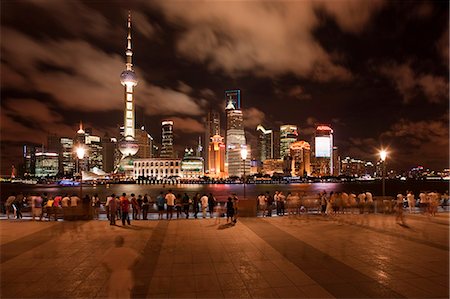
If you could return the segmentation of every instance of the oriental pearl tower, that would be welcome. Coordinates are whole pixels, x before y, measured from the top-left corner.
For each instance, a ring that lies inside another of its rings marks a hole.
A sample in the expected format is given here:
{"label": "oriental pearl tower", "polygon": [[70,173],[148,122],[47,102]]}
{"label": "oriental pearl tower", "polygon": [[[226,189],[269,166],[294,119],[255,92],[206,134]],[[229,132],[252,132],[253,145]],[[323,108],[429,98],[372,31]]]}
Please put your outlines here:
{"label": "oriental pearl tower", "polygon": [[124,131],[122,139],[119,142],[119,149],[122,154],[122,158],[120,164],[118,165],[120,170],[127,172],[132,171],[132,157],[138,152],[139,148],[138,144],[135,139],[135,107],[133,90],[137,83],[137,77],[133,69],[132,59],[133,51],[132,53],[131,32],[131,13],[130,10],[128,14],[127,27],[128,31],[127,38],[127,47],[125,52],[126,56],[126,69],[121,73],[120,77],[121,83],[124,87]]}

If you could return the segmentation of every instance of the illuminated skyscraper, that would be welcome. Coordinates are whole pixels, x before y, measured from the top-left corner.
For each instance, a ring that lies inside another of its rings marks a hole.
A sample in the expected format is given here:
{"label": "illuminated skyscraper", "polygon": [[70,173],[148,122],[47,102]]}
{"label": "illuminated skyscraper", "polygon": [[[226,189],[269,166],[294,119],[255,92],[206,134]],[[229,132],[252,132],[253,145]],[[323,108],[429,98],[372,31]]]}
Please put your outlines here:
{"label": "illuminated skyscraper", "polygon": [[163,158],[174,158],[173,141],[173,121],[169,120],[165,120],[163,121],[162,122],[162,143],[160,157]]}
{"label": "illuminated skyscraper", "polygon": [[224,138],[217,134],[212,137],[209,143],[209,176],[213,178],[223,178],[226,176],[225,167],[225,145],[223,141]]}
{"label": "illuminated skyscraper", "polygon": [[122,139],[119,143],[119,149],[123,155],[123,157],[132,156],[136,154],[139,148],[135,140],[135,113],[134,92],[134,88],[137,84],[137,77],[133,69],[132,58],[133,55],[131,39],[131,11],[128,15],[127,27],[128,31],[127,38],[127,47],[125,52],[126,56],[126,70],[120,74],[121,83],[124,87],[124,135]]}
{"label": "illuminated skyscraper", "polygon": [[227,121],[226,134],[226,166],[229,176],[242,176],[244,172],[244,167],[250,171],[249,161],[250,162],[251,153],[250,151],[244,165],[240,155],[241,148],[247,147],[243,122],[243,115],[242,110],[236,108],[235,104],[240,107],[240,91],[232,91],[236,93],[231,94],[230,91],[226,91],[226,97],[228,97],[228,102],[226,108]]}
{"label": "illuminated skyscraper", "polygon": [[205,148],[204,152],[203,150],[203,155],[205,162],[205,169],[207,173],[209,169],[209,166],[208,168],[210,156],[209,158],[209,151],[208,151],[211,140],[212,137],[216,135],[220,135],[220,115],[219,113],[214,111],[210,111],[207,115],[206,123],[205,138],[204,136],[205,144],[204,142]]}
{"label": "illuminated skyscraper", "polygon": [[315,174],[319,176],[328,176],[333,175],[333,131],[329,125],[318,125],[316,129],[315,140],[315,166],[316,164]]}
{"label": "illuminated skyscraper", "polygon": [[257,127],[258,135],[258,152],[260,161],[263,162],[267,159],[273,159],[275,158],[274,151],[274,134],[273,130],[269,130],[265,129],[262,125],[258,125]]}
{"label": "illuminated skyscraper", "polygon": [[290,147],[291,169],[291,176],[298,176],[302,177],[311,175],[311,157],[310,144],[305,141],[298,141],[291,144]]}
{"label": "illuminated skyscraper", "polygon": [[225,105],[228,105],[230,101],[232,102],[234,109],[241,110],[241,91],[238,89],[234,90],[226,90],[225,93]]}
{"label": "illuminated skyscraper", "polygon": [[280,126],[280,158],[284,158],[289,156],[290,152],[290,146],[292,143],[297,141],[298,135],[298,129],[296,125],[291,125],[287,124],[289,125],[284,125]]}

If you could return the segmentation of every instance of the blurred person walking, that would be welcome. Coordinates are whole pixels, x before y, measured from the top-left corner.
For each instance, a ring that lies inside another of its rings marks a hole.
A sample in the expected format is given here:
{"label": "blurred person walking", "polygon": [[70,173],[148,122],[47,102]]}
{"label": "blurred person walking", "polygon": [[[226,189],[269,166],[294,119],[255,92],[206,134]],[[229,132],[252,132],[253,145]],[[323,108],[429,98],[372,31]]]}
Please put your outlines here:
{"label": "blurred person walking", "polygon": [[412,191],[408,191],[407,194],[407,200],[409,209],[409,213],[412,214],[415,209],[416,201],[414,195]]}
{"label": "blurred person walking", "polygon": [[200,194],[198,193],[196,193],[192,199],[193,208],[194,218],[196,219],[198,218],[197,214],[199,213],[200,207],[199,209],[200,199]]}
{"label": "blurred person walking", "polygon": [[209,193],[208,198],[208,209],[210,214],[210,218],[213,218],[214,216],[214,208],[217,202],[215,198],[212,193]]}
{"label": "blurred person walking", "polygon": [[189,208],[192,200],[189,197],[187,193],[184,193],[182,200],[183,211],[185,214],[185,218],[188,219],[189,217]]}
{"label": "blurred person walking", "polygon": [[147,220],[148,218],[148,212],[150,204],[151,199],[148,194],[145,194],[142,201],[142,212],[143,220]]}

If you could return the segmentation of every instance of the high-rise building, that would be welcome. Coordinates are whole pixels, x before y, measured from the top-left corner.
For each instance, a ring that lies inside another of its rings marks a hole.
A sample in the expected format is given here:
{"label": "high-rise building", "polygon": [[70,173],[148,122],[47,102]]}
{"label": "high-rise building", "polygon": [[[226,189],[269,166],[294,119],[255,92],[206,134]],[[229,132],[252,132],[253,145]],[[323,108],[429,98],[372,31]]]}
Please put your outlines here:
{"label": "high-rise building", "polygon": [[224,138],[217,134],[212,137],[209,143],[209,150],[208,148],[209,154],[209,176],[213,178],[222,178],[226,177],[225,164],[225,157],[226,147],[223,141]]}
{"label": "high-rise building", "polygon": [[291,176],[297,176],[302,177],[311,175],[311,151],[310,144],[305,141],[298,141],[291,144],[290,147],[291,171]]}
{"label": "high-rise building", "polygon": [[162,122],[162,143],[160,155],[161,158],[174,158],[173,139],[173,121],[169,120],[165,120],[163,121]]}
{"label": "high-rise building", "polygon": [[328,125],[318,125],[316,129],[315,138],[315,175],[320,176],[328,176],[333,175],[333,132],[332,128]]}
{"label": "high-rise building", "polygon": [[34,176],[35,174],[36,160],[36,149],[39,147],[34,144],[24,144],[23,147],[24,168],[24,175],[27,176]]}
{"label": "high-rise building", "polygon": [[358,159],[355,159],[350,157],[346,157],[340,161],[341,163],[341,168],[340,173],[347,176],[360,177],[367,175],[373,176],[374,174],[374,166],[372,162]]}
{"label": "high-rise building", "polygon": [[274,134],[273,130],[269,130],[264,128],[261,124],[257,126],[258,136],[258,156],[261,162],[263,162],[267,159],[273,159],[275,158],[274,151],[275,150],[274,143]]}
{"label": "high-rise building", "polygon": [[110,173],[114,171],[116,158],[117,143],[116,138],[112,138],[107,135],[106,135],[101,139],[103,152],[102,151],[103,161],[103,171],[107,173]]}
{"label": "high-rise building", "polygon": [[240,91],[238,90],[233,92],[229,91],[225,92],[228,102],[226,108],[227,123],[226,132],[226,170],[229,176],[242,176],[244,172],[244,167],[247,174],[250,169],[251,151],[248,152],[248,157],[244,164],[240,153],[242,148],[246,148],[251,149],[246,145],[246,141],[243,122],[243,115],[242,111],[236,107],[240,107]]}
{"label": "high-rise building", "polygon": [[[65,137],[60,137],[56,134],[52,134],[47,136],[47,151],[51,152],[58,153],[59,167],[58,174],[63,176],[67,175],[71,175],[75,171],[75,167],[73,143],[73,139]],[[82,143],[84,143],[84,136],[80,133],[79,137]]]}
{"label": "high-rise building", "polygon": [[87,133],[92,131],[90,130],[86,130],[86,139],[85,143],[87,147],[87,150],[85,160],[87,160],[88,164],[88,170],[90,171],[95,170],[95,171],[99,170],[103,170],[103,149],[101,139],[99,136],[95,136]]}
{"label": "high-rise building", "polygon": [[[227,148],[228,162],[228,175],[231,177],[241,177],[245,175],[247,176],[251,174],[251,164],[250,166],[251,158],[251,149],[249,145],[243,145],[233,144]],[[242,159],[241,153],[242,149],[247,149],[248,154],[245,160]]]}
{"label": "high-rise building", "polygon": [[75,171],[74,147],[73,139],[66,137],[61,137],[60,140],[61,145],[60,162],[60,172],[62,169],[62,174],[65,175],[72,175]]}
{"label": "high-rise building", "polygon": [[135,129],[135,138],[139,148],[138,152],[135,154],[135,158],[149,158],[153,157],[152,153],[153,143],[153,137],[147,132],[143,126],[139,129]]}
{"label": "high-rise building", "polygon": [[230,101],[231,101],[234,107],[234,109],[241,110],[241,91],[238,89],[234,90],[226,90],[225,93],[225,105],[228,105]]}
{"label": "high-rise building", "polygon": [[59,154],[55,152],[40,151],[35,153],[36,164],[35,165],[35,176],[38,177],[53,177],[57,175],[59,171]]}
{"label": "high-rise building", "polygon": [[340,174],[340,158],[338,148],[339,147],[335,146],[333,148],[333,168],[332,175],[335,176],[339,176]]}
{"label": "high-rise building", "polygon": [[209,170],[208,168],[210,156],[209,158],[209,151],[208,151],[212,137],[216,135],[220,135],[220,114],[217,112],[213,111],[209,111],[207,115],[206,124],[205,136],[204,141],[205,139],[204,147],[205,145],[205,150],[203,151],[203,155],[205,163],[205,169],[207,173]]}
{"label": "high-rise building", "polygon": [[284,125],[280,126],[280,158],[284,158],[289,156],[290,150],[290,146],[292,143],[297,141],[298,135],[298,129],[296,125],[292,125],[286,124],[288,125]]}
{"label": "high-rise building", "polygon": [[[133,56],[131,34],[131,11],[128,15],[127,26],[128,31],[127,38],[127,46],[125,51],[126,57],[126,70],[123,71],[120,76],[121,83],[124,87],[124,131],[123,136],[119,143],[119,149],[123,155],[123,158],[130,156],[134,156],[137,152],[139,148],[137,143],[135,140],[135,111],[134,92],[134,88],[138,83],[136,75],[133,68],[132,57]],[[132,171],[132,167],[128,167],[125,169],[123,167],[131,163],[126,162],[121,166],[126,173]]]}

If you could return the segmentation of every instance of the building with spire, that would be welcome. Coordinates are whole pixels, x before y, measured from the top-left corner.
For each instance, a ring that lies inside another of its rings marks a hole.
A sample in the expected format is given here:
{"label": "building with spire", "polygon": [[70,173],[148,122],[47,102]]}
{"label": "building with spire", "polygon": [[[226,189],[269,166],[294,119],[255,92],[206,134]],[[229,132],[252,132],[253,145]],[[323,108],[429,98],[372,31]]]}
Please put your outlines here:
{"label": "building with spire", "polygon": [[250,169],[251,151],[249,151],[247,160],[242,162],[241,153],[241,149],[251,149],[246,143],[246,141],[243,120],[243,113],[240,107],[241,103],[240,94],[240,90],[235,90],[231,91],[226,91],[225,94],[226,100],[228,101],[225,109],[227,118],[226,135],[226,170],[229,176],[235,176],[239,177],[243,176],[245,166],[245,173],[250,175]]}
{"label": "building with spire", "polygon": [[206,122],[206,126],[204,142],[204,148],[203,155],[205,162],[205,172],[209,172],[209,166],[208,168],[210,158],[209,153],[209,148],[211,140],[212,137],[216,135],[221,135],[220,128],[220,114],[217,112],[212,110],[208,112]]}
{"label": "building with spire", "polygon": [[130,10],[128,14],[127,27],[128,32],[127,37],[127,46],[125,51],[126,59],[126,69],[121,73],[120,77],[121,83],[124,87],[124,130],[123,135],[119,143],[119,149],[122,154],[122,158],[117,169],[118,172],[124,172],[126,176],[133,176],[133,156],[139,151],[139,146],[135,139],[135,111],[134,88],[137,84],[137,77],[133,68],[132,58],[133,54],[132,48],[131,29],[131,14]]}

